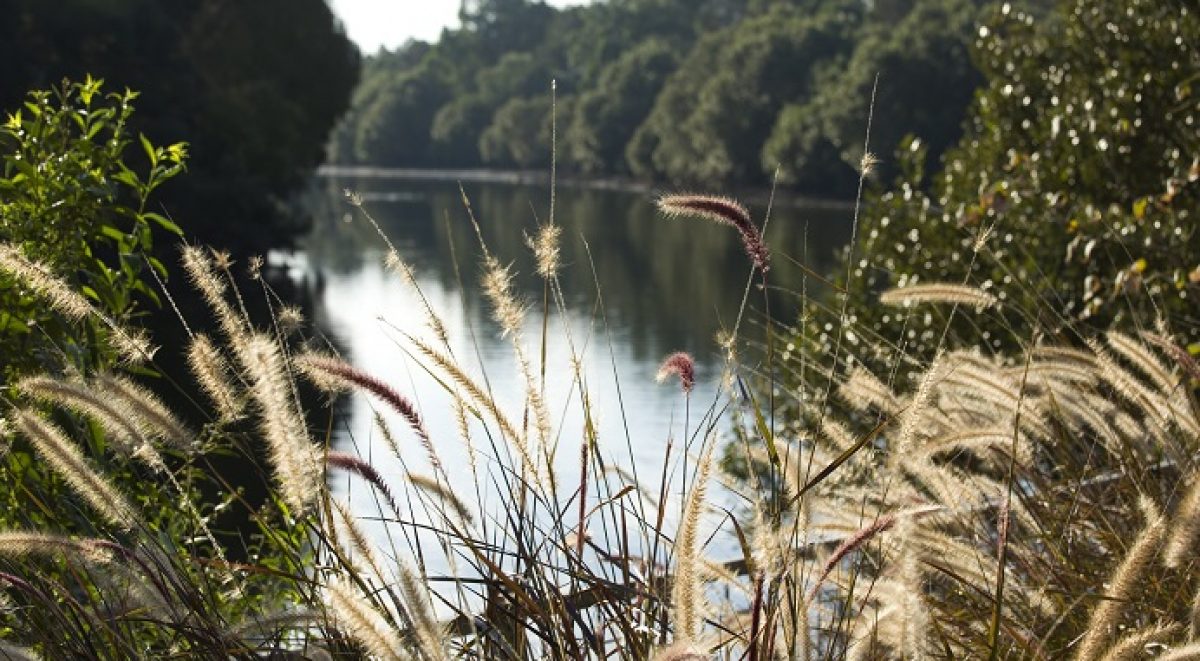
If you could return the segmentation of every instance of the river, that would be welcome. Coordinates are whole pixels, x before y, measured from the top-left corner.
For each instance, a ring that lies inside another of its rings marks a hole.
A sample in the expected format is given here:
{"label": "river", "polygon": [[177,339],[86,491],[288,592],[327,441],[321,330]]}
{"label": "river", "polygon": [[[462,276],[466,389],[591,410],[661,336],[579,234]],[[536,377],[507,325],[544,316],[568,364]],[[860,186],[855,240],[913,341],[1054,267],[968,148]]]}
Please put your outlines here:
{"label": "river", "polygon": [[[642,483],[658,485],[669,436],[677,441],[668,471],[678,477],[681,463],[680,439],[691,436],[706,413],[728,406],[731,399],[717,389],[723,362],[714,337],[734,323],[749,275],[747,260],[733,230],[707,221],[660,218],[650,193],[559,187],[554,221],[562,227],[562,311],[552,309],[546,332],[546,395],[554,427],[555,467],[561,485],[578,485],[583,421],[570,365],[572,355],[578,355],[598,421],[600,452],[607,464],[638,473]],[[487,511],[495,502],[496,461],[508,461],[485,442],[480,425],[472,425],[472,462],[446,392],[411,353],[406,333],[433,340],[424,320],[422,295],[447,325],[451,351],[467,372],[490,388],[512,419],[520,421],[524,384],[515,361],[511,337],[502,337],[480,288],[481,248],[456,183],[382,178],[328,178],[311,206],[316,221],[296,267],[317,283],[316,323],[351,362],[390,383],[416,403],[452,489],[475,507]],[[488,249],[514,270],[516,288],[528,306],[524,336],[535,371],[539,369],[544,289],[525,238],[549,218],[550,192],[547,186],[467,182],[464,186]],[[796,320],[803,289],[820,289],[792,260],[826,273],[849,234],[852,212],[842,206],[791,202],[776,204],[766,235],[773,252],[771,312],[775,319]],[[335,445],[370,460],[393,484],[402,484],[406,472],[431,475],[431,460],[402,421],[363,396],[350,398],[334,432]],[[657,384],[654,378],[661,360],[672,351],[688,351],[696,358],[697,384],[687,408],[677,383]],[[413,272],[420,294],[384,267],[385,243],[341,191],[354,190]],[[334,491],[347,497],[360,517],[381,515],[372,493],[354,480],[339,480]],[[742,328],[744,337],[762,337],[763,294],[754,289]],[[402,450],[397,459],[387,449],[372,421],[377,410],[390,422]],[[758,223],[765,215],[765,202],[749,205]]]}

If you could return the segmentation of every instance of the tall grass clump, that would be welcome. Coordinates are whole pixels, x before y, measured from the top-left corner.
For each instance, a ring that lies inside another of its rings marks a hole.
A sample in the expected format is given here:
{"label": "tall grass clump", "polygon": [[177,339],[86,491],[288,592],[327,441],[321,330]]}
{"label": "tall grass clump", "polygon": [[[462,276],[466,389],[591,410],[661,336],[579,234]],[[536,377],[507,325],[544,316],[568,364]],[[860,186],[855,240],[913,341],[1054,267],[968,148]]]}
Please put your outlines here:
{"label": "tall grass clump", "polygon": [[[1066,315],[1059,303],[1071,297],[1024,276],[1043,265],[1012,245],[994,190],[973,223],[930,222],[931,202],[907,243],[882,243],[899,202],[885,194],[867,204],[841,277],[826,296],[809,296],[806,282],[767,284],[771,259],[804,259],[772,252],[748,208],[725,197],[668,194],[657,201],[664,216],[695,215],[729,226],[745,248],[745,295],[722,344],[714,389],[700,388],[695,346],[665,356],[658,377],[676,384],[684,416],[679,437],[636,439],[663,447],[662,466],[637,466],[632,457],[619,466],[593,394],[601,378],[583,359],[589,340],[562,323],[565,363],[550,360],[547,338],[568,315],[559,247],[563,232],[552,211],[528,240],[543,296],[529,300],[514,284],[513,266],[486,244],[464,190],[464,214],[479,242],[478,276],[495,331],[509,342],[517,393],[498,397],[488,373],[467,356],[361,198],[350,196],[355,213],[379,235],[387,266],[421,303],[415,322],[393,326],[397,357],[431,377],[423,386],[387,382],[374,371],[381,356],[340,356],[330,342],[285,313],[254,262],[268,316],[252,319],[229,257],[194,245],[182,248],[181,264],[219,333],[192,335],[184,348],[198,393],[195,424],[134,381],[132,363],[20,376],[4,392],[5,451],[40,461],[7,461],[5,476],[26,496],[0,529],[0,652],[16,658],[183,658],[584,659],[1192,658],[1200,646],[1200,589],[1195,560],[1200,534],[1200,372],[1194,354],[1195,317],[1179,310],[1191,284],[1167,293],[1145,267],[1091,275],[1126,294]],[[0,266],[78,325],[101,316],[54,267],[0,244]],[[365,396],[395,474],[361,437],[333,448],[336,398]],[[1194,232],[1194,208],[1177,208],[1183,192],[1148,211]],[[455,432],[432,433],[420,402],[447,401]],[[793,325],[770,311],[770,295],[794,293],[806,315]],[[607,334],[602,276],[594,275],[594,325]],[[369,495],[372,511],[355,509],[335,483]],[[230,509],[249,521],[238,539],[221,528]],[[469,470],[453,470],[444,458],[453,445],[467,452]],[[249,468],[237,484],[216,463],[230,457]],[[1101,232],[1105,251],[1139,247]],[[312,385],[330,396],[319,403],[304,395]],[[547,387],[555,373],[567,376],[568,388]],[[942,253],[919,241],[941,236]],[[749,293],[761,282],[761,309]]]}
{"label": "tall grass clump", "polygon": [[[182,261],[221,329],[221,342],[198,334],[186,348],[197,385],[210,399],[205,423],[193,429],[157,398],[116,372],[79,378],[28,377],[17,383],[8,414],[11,443],[29,443],[73,492],[71,501],[0,533],[0,578],[16,607],[5,611],[13,649],[50,658],[135,650],[203,656],[256,656],[285,651],[380,658],[916,658],[988,654],[1040,658],[1135,658],[1142,648],[1191,646],[1196,586],[1191,578],[1197,516],[1192,483],[1200,437],[1195,365],[1184,360],[1168,321],[1138,335],[1116,331],[1070,344],[1041,336],[1011,354],[946,343],[932,359],[910,356],[885,373],[829,355],[806,355],[809,379],[787,386],[818,394],[767,411],[755,391],[796,378],[794,364],[766,351],[765,341],[735,338],[714,398],[698,400],[695,359],[683,351],[665,357],[658,378],[677,380],[684,403],[697,406],[680,444],[662,439],[683,475],[636,478],[605,460],[587,368],[572,336],[568,366],[542,365],[526,347],[528,323],[503,327],[505,314],[563,316],[566,299],[554,269],[540,269],[548,294],[539,310],[506,285],[498,256],[486,255],[481,277],[492,284],[497,325],[514,343],[523,398],[504,404],[427,319],[402,335],[402,347],[465,418],[458,440],[431,435],[415,396],[336,355],[318,336],[283,333],[274,319],[251,320],[219,257],[189,246]],[[337,397],[363,392],[385,409],[376,420],[406,476],[382,473],[366,453],[332,449],[299,394],[308,381]],[[900,288],[879,296],[888,305],[949,308],[989,326],[1003,304],[968,284]],[[148,502],[121,477],[128,470],[170,476],[164,488],[182,502],[165,537]],[[246,502],[224,475],[204,473],[214,453],[242,455],[269,495],[261,506]],[[246,561],[232,561],[213,516],[228,508],[243,509],[256,529]],[[334,478],[359,482],[377,498],[377,513],[364,519],[328,487]],[[473,471],[448,471],[441,457],[450,441],[472,448]],[[563,401],[542,389],[542,370],[564,369],[574,383]],[[554,462],[565,447],[580,458],[576,481],[566,481]],[[578,410],[582,426],[565,428],[548,412]],[[217,503],[205,498],[206,480],[230,489]],[[714,558],[714,535],[741,552]],[[544,234],[531,248],[547,261]],[[749,254],[748,273],[762,270]],[[733,363],[739,354],[762,363]]]}

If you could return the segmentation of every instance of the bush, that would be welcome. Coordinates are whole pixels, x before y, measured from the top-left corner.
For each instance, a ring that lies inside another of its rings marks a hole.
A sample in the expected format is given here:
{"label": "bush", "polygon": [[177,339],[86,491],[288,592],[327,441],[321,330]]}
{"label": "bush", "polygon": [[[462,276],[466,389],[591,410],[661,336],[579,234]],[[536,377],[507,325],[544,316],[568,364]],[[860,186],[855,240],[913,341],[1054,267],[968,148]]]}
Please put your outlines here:
{"label": "bush", "polygon": [[[967,283],[995,293],[1003,303],[1001,324],[980,329],[961,315],[950,324],[950,338],[1007,350],[1036,334],[1071,342],[1112,326],[1136,331],[1163,317],[1194,320],[1178,327],[1193,344],[1200,338],[1192,313],[1200,292],[1197,217],[1200,194],[1200,99],[1192,90],[1200,71],[1200,57],[1189,45],[1200,32],[1200,15],[1177,3],[1078,0],[1040,18],[1005,3],[979,32],[974,55],[987,80],[970,111],[966,137],[947,154],[940,170],[926,180],[922,142],[911,139],[897,157],[904,173],[892,188],[869,198],[860,232],[863,240],[846,259],[852,299],[861,301],[886,288],[921,282]],[[880,333],[889,345],[930,358],[943,339],[934,327],[939,317],[866,307],[856,320],[867,333]],[[864,360],[892,360],[897,352],[886,350],[880,356],[857,355]],[[820,342],[832,344],[832,334],[819,331]]]}
{"label": "bush", "polygon": [[[0,153],[4,165],[0,185],[0,239],[64,277],[72,290],[80,293],[112,320],[122,323],[143,313],[145,303],[159,304],[151,269],[164,278],[167,270],[152,252],[155,227],[179,237],[180,227],[152,207],[152,195],[161,185],[185,170],[186,143],[159,147],[142,135],[137,136],[138,156],[126,155],[133,141],[128,124],[134,112],[135,92],[103,94],[103,81],[90,78],[83,82],[65,82],[56,89],[31,92],[24,106],[9,114],[0,131]],[[100,339],[114,332],[93,317],[79,329],[61,314],[37,303],[27,287],[8,276],[0,278],[0,364],[8,378],[37,369],[58,372],[68,367],[87,373],[111,366],[117,356]],[[141,174],[135,168],[135,160],[145,160]]]}

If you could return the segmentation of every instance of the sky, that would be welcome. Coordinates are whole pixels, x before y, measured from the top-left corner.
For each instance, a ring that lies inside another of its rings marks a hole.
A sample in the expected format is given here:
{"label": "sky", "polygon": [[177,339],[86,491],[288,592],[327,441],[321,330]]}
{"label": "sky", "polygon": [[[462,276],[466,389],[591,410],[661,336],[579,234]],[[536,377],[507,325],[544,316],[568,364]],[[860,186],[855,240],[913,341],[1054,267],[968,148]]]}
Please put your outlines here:
{"label": "sky", "polygon": [[[436,41],[444,27],[456,26],[460,0],[331,0],[332,9],[341,19],[350,38],[357,43],[364,53],[374,53],[382,46],[393,48],[402,44],[411,38],[432,41]],[[548,4],[559,6],[586,4],[586,0],[548,0]]]}

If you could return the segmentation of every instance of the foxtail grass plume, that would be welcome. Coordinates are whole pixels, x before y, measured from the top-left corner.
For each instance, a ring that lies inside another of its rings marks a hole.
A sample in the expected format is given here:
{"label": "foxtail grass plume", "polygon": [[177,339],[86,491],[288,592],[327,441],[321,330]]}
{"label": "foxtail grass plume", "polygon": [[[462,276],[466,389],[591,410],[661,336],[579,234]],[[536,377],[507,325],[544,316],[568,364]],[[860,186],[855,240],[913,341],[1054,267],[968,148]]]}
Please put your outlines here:
{"label": "foxtail grass plume", "polygon": [[[449,344],[448,332],[444,322],[434,309],[425,296],[416,280],[412,267],[407,263],[403,259],[394,248],[389,248],[385,258],[385,268],[394,273],[398,274],[411,289],[417,293],[425,313],[427,324],[441,344],[445,346]],[[381,233],[382,237],[387,240]]]}
{"label": "foxtail grass plume", "polygon": [[536,266],[538,274],[545,279],[551,279],[557,274],[560,264],[560,239],[562,231],[561,227],[557,225],[543,224],[535,236],[526,238],[527,243],[533,252],[536,260]]}
{"label": "foxtail grass plume", "polygon": [[107,372],[98,376],[93,384],[101,390],[102,395],[119,402],[131,412],[133,421],[146,436],[157,438],[177,449],[185,451],[190,450],[194,444],[194,437],[192,433],[159,398],[147,389],[125,377]]}
{"label": "foxtail grass plume", "polygon": [[683,392],[690,393],[695,384],[695,363],[691,355],[685,352],[677,352],[670,354],[661,364],[656,379],[660,384],[672,376],[678,376]]}
{"label": "foxtail grass plume", "polygon": [[84,539],[75,539],[65,536],[33,531],[10,530],[0,532],[0,556],[14,558],[33,556],[73,558],[91,564],[107,564],[114,560],[112,552],[102,540]]}
{"label": "foxtail grass plume", "polygon": [[928,283],[911,285],[886,291],[879,295],[879,301],[886,305],[909,307],[916,304],[931,303],[941,303],[967,306],[984,309],[994,306],[997,302],[996,297],[978,288],[965,285],[949,283]]}
{"label": "foxtail grass plume", "polygon": [[[1100,661],[1136,661],[1144,658],[1147,646],[1156,643],[1163,643],[1181,632],[1182,626],[1174,623],[1170,624],[1158,623],[1147,628],[1133,633],[1116,642],[1103,656]],[[1165,658],[1160,656],[1155,658]]]}
{"label": "foxtail grass plume", "polygon": [[1076,659],[1080,661],[1091,661],[1098,658],[1111,644],[1123,616],[1162,545],[1166,530],[1164,519],[1152,501],[1144,496],[1140,503],[1147,520],[1146,525],[1133,543],[1107,583],[1108,588],[1093,610],[1087,629],[1079,644]]}
{"label": "foxtail grass plume", "polygon": [[426,586],[406,563],[402,561],[398,563],[400,567],[400,585],[417,640],[421,646],[422,656],[433,661],[449,661],[450,656],[446,653],[445,644],[446,636],[438,623],[430,602]]}
{"label": "foxtail grass plume", "polygon": [[384,565],[376,551],[376,546],[368,537],[366,532],[359,524],[357,519],[351,511],[349,503],[339,499],[332,499],[330,503],[333,521],[329,529],[337,547],[347,554],[351,565],[361,576],[372,576],[378,581],[385,583],[389,581],[389,576],[384,571]]}
{"label": "foxtail grass plume", "polygon": [[448,505],[461,521],[469,525],[473,522],[474,518],[469,507],[452,489],[430,476],[417,474],[409,472],[407,476],[410,483],[420,491],[429,495]]}
{"label": "foxtail grass plume", "polygon": [[879,534],[892,528],[896,521],[896,514],[886,514],[877,518],[871,523],[845,539],[828,557],[822,567],[821,572],[813,583],[806,598],[807,603],[813,603],[824,581],[846,556]]}
{"label": "foxtail grass plume", "polygon": [[409,338],[415,348],[460,387],[466,395],[495,420],[505,438],[515,445],[525,467],[536,474],[535,465],[526,445],[524,437],[517,433],[516,429],[492,396],[463,370],[455,360],[417,338]]}
{"label": "foxtail grass plume", "polygon": [[216,406],[219,419],[225,422],[235,420],[241,416],[243,407],[241,400],[229,378],[229,365],[214,344],[204,334],[197,334],[189,345],[187,359],[191,372],[204,392]]}
{"label": "foxtail grass plume", "polygon": [[846,381],[838,387],[838,395],[854,408],[861,411],[865,411],[872,408],[891,414],[901,410],[901,405],[892,389],[881,381],[868,370],[860,366],[856,366],[851,371]]}
{"label": "foxtail grass plume", "polygon": [[309,439],[304,422],[297,410],[283,358],[276,343],[265,335],[255,334],[246,338],[244,347],[240,352],[244,357],[244,365],[252,384],[250,391],[257,405],[263,433],[284,499],[288,506],[297,512],[306,508],[320,492],[319,486],[321,479],[316,453]]}
{"label": "foxtail grass plume", "polygon": [[26,410],[16,410],[13,414],[15,425],[24,434],[55,472],[59,473],[71,488],[108,522],[122,529],[132,529],[137,523],[137,516],[125,497],[103,477],[89,466],[81,452],[58,427],[44,420],[34,412]]}
{"label": "foxtail grass plume", "polygon": [[27,377],[17,382],[17,389],[40,400],[53,403],[91,418],[104,429],[111,448],[126,457],[132,456],[148,443],[140,429],[132,423],[126,409],[119,408],[114,401],[84,384],[59,380],[46,376]]}
{"label": "foxtail grass plume", "polygon": [[340,578],[333,578],[325,587],[330,609],[338,626],[365,650],[375,658],[391,661],[398,661],[409,658],[404,649],[394,629],[380,612],[361,596],[358,589],[350,581]]}
{"label": "foxtail grass plume", "polygon": [[193,284],[214,312],[222,330],[235,347],[240,347],[246,333],[245,324],[225,298],[225,285],[215,272],[212,258],[202,249],[196,246],[187,245],[182,248],[181,262]]}
{"label": "foxtail grass plume", "polygon": [[686,501],[675,547],[676,564],[674,581],[671,599],[673,609],[672,616],[676,636],[686,641],[696,639],[700,632],[704,598],[701,576],[702,565],[699,555],[699,526],[705,503],[708,481],[712,465],[712,455],[715,439],[709,439],[698,466],[694,483]]}
{"label": "foxtail grass plume", "polygon": [[331,450],[326,453],[325,458],[328,465],[333,466],[354,474],[365,480],[375,487],[393,512],[399,517],[403,516],[391,489],[381,474],[370,464],[356,456],[344,452]]}
{"label": "foxtail grass plume", "polygon": [[657,201],[659,211],[668,217],[693,216],[703,218],[731,226],[739,233],[745,250],[754,265],[764,274],[769,270],[770,254],[759,229],[752,221],[748,210],[736,201],[727,198],[712,196],[678,194],[661,196]]}
{"label": "foxtail grass plume", "polygon": [[101,321],[111,332],[110,343],[124,361],[130,364],[138,364],[153,357],[157,350],[150,342],[143,331],[126,328],[95,307],[69,284],[54,274],[47,265],[26,258],[17,247],[7,244],[0,244],[0,270],[7,272],[30,288],[50,304],[51,308],[71,320],[77,322],[91,316]]}
{"label": "foxtail grass plume", "polygon": [[494,319],[501,328],[503,336],[519,335],[526,312],[525,305],[519,300],[512,287],[512,274],[509,266],[504,265],[489,252],[484,258],[484,273],[482,281],[483,292],[492,305]]}
{"label": "foxtail grass plume", "polygon": [[295,362],[298,368],[312,379],[317,385],[330,390],[339,390],[353,387],[365,390],[385,403],[403,417],[418,438],[425,450],[431,463],[440,470],[441,464],[438,456],[431,442],[422,418],[411,401],[379,378],[372,376],[337,358],[313,353],[307,353],[296,358]]}

